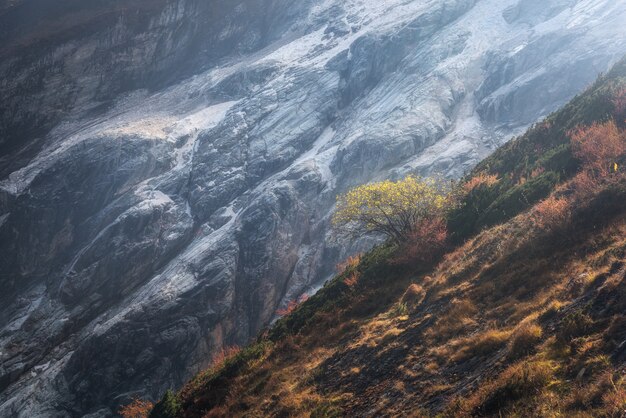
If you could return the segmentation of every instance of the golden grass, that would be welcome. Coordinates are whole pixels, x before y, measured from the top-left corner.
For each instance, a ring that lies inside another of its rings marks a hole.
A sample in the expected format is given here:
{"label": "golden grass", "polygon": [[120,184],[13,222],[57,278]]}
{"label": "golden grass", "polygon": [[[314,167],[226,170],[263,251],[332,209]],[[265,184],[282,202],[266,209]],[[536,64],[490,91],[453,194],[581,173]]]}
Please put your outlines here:
{"label": "golden grass", "polygon": [[551,383],[555,375],[556,365],[549,361],[519,362],[508,367],[494,380],[482,386],[468,399],[462,403],[462,412],[469,415],[480,414],[494,415],[502,414],[503,408],[510,407],[512,403],[524,399],[529,399],[537,396]]}
{"label": "golden grass", "polygon": [[508,345],[508,356],[512,359],[517,359],[532,352],[541,341],[543,334],[542,328],[537,324],[528,320],[527,322],[522,322],[515,330],[512,335]]}
{"label": "golden grass", "polygon": [[442,361],[450,360],[454,362],[462,362],[472,358],[482,357],[488,355],[505,346],[511,334],[511,330],[492,329],[488,329],[466,337],[461,337],[450,341],[446,344],[432,350],[431,353],[437,357]]}
{"label": "golden grass", "polygon": [[403,295],[400,301],[401,303],[405,304],[408,308],[413,310],[419,306],[423,301],[425,297],[426,293],[425,289],[421,285],[413,283],[407,289]]}

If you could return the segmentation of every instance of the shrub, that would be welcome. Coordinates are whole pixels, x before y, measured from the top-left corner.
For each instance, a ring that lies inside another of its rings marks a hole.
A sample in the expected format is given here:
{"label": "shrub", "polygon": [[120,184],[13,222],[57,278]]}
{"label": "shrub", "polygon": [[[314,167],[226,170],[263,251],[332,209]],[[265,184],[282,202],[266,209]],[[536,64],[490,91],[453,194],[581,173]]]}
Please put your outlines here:
{"label": "shrub", "polygon": [[333,225],[343,232],[358,236],[368,233],[382,234],[399,244],[407,241],[423,220],[439,218],[453,205],[452,188],[449,183],[432,179],[423,179],[413,176],[409,176],[404,179],[396,182],[386,181],[356,187],[344,195],[338,196],[337,203],[337,209],[333,217]]}
{"label": "shrub", "polygon": [[360,274],[357,270],[359,264],[362,256],[358,254],[353,256],[348,257],[344,262],[337,264],[337,272],[341,274],[345,272],[345,277],[343,281],[345,285],[351,288],[355,287],[357,285]]}
{"label": "shrub", "polygon": [[581,171],[575,176],[569,184],[569,188],[571,189],[574,199],[580,202],[590,197],[592,197],[599,191],[599,187],[598,180],[590,171]]}
{"label": "shrub", "polygon": [[352,270],[356,268],[359,264],[361,259],[361,254],[358,254],[353,256],[349,256],[346,260],[342,262],[337,264],[336,268],[338,273],[342,273],[348,270]]}
{"label": "shrub", "polygon": [[559,198],[552,195],[551,196],[537,204],[534,209],[532,215],[532,220],[538,229],[549,232],[563,228],[571,220],[571,213],[570,204],[566,198]]}
{"label": "shrub", "polygon": [[535,348],[537,344],[541,341],[542,335],[542,328],[537,324],[530,322],[524,322],[518,326],[516,330],[514,331],[508,346],[508,354],[509,358],[516,359],[531,353]]}
{"label": "shrub", "polygon": [[495,174],[488,174],[484,172],[480,172],[473,176],[467,181],[463,185],[462,187],[465,193],[469,193],[478,188],[484,187],[488,188],[491,187],[499,182],[499,177]]}
{"label": "shrub", "polygon": [[358,281],[359,277],[358,272],[352,272],[347,275],[343,282],[347,286],[351,288],[354,288],[358,283]]}
{"label": "shrub", "polygon": [[140,399],[134,398],[131,403],[121,408],[117,413],[123,418],[147,418],[154,406],[152,402],[147,401]]}
{"label": "shrub", "polygon": [[615,166],[619,157],[626,153],[626,136],[618,128],[613,120],[602,123],[595,123],[588,127],[579,127],[570,132],[573,152],[575,157],[582,161],[584,170],[590,171],[600,178],[606,178],[615,172]]}
{"label": "shrub", "polygon": [[299,305],[305,302],[310,298],[307,294],[303,294],[296,300],[289,301],[288,304],[286,308],[277,310],[277,314],[280,316],[286,316],[294,312]]}
{"label": "shrub", "polygon": [[224,364],[226,360],[235,356],[241,351],[241,348],[235,345],[236,346],[232,346],[223,348],[215,354],[212,359],[211,366],[209,367],[216,369],[220,367]]}
{"label": "shrub", "polygon": [[424,263],[429,263],[436,259],[445,249],[448,236],[447,224],[443,218],[437,218],[435,219],[425,219],[419,222],[408,235],[408,240],[404,243],[400,249],[399,254],[392,262],[403,265],[410,265]]}

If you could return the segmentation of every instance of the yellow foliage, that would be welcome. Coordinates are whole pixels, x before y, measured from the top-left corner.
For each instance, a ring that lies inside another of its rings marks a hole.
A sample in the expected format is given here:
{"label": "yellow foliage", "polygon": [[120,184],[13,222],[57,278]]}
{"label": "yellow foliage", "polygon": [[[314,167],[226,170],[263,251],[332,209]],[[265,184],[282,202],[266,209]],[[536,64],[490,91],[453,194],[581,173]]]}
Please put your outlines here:
{"label": "yellow foliage", "polygon": [[347,194],[338,196],[337,201],[337,209],[333,217],[333,225],[340,228],[346,229],[350,232],[360,234],[368,232],[382,233],[398,242],[405,241],[412,230],[420,220],[438,217],[453,206],[453,202],[450,185],[444,182],[429,178],[421,178],[413,176],[409,176],[399,181],[385,181],[363,185],[350,190]]}

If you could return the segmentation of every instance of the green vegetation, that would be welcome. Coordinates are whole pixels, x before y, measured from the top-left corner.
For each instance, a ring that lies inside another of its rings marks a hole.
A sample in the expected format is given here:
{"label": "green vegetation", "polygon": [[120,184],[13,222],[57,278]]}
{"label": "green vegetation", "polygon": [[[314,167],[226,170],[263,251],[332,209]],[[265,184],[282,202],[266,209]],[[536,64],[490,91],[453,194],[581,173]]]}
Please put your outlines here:
{"label": "green vegetation", "polygon": [[154,407],[151,412],[149,416],[151,418],[172,418],[177,416],[180,411],[182,407],[178,399],[177,395],[170,390],[168,390],[163,397]]}

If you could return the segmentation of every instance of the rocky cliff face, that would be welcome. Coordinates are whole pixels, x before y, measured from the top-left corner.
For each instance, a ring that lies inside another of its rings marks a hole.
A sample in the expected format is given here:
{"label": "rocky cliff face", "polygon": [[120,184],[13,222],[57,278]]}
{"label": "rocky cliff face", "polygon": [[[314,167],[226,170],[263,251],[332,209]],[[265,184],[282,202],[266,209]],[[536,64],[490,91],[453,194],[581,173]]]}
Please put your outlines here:
{"label": "rocky cliff face", "polygon": [[177,386],[206,365],[213,351],[224,345],[242,344],[271,321],[277,308],[323,282],[345,254],[369,244],[338,245],[327,224],[336,194],[362,182],[414,172],[458,176],[515,133],[568,100],[626,51],[625,0],[391,0],[323,0],[315,1],[259,0],[65,1],[21,0],[0,3],[0,90],[3,100],[0,110],[0,406],[1,416],[107,416],[132,395],[155,398],[170,386]]}

